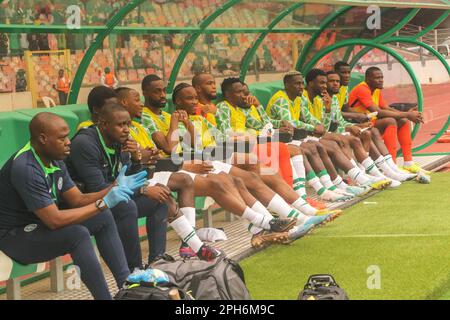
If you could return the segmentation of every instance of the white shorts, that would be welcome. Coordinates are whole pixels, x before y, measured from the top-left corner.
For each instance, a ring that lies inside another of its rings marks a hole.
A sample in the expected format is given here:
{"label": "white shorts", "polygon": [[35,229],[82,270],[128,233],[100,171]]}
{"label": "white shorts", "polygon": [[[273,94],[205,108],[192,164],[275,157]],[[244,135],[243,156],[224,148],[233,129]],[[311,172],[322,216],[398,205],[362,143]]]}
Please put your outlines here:
{"label": "white shorts", "polygon": [[308,136],[308,137],[304,139],[304,142],[313,141],[319,141],[320,139],[320,138],[312,136]]}
{"label": "white shorts", "polygon": [[289,145],[293,145],[298,147],[299,146],[305,141],[303,140],[293,140],[287,144]]}
{"label": "white shorts", "polygon": [[[168,182],[170,178],[173,173],[183,173],[188,175],[194,180],[197,175],[197,174],[188,171],[182,170],[175,172],[155,172],[153,176],[153,178],[148,180],[149,184],[149,186],[154,186],[157,184],[161,184],[167,186]],[[205,196],[204,208],[201,209],[207,209],[215,203],[214,199],[208,196],[206,198]],[[205,176],[207,175],[202,175]]]}
{"label": "white shorts", "polygon": [[[212,161],[211,164],[212,164],[214,168],[210,173],[211,174],[218,174],[222,172],[229,174],[232,168],[232,165],[224,162],[218,161]],[[196,174],[185,170],[181,170],[177,172],[179,172],[184,173],[188,175],[194,180],[197,175],[204,177],[208,176],[206,175],[208,174]]]}
{"label": "white shorts", "polygon": [[154,173],[152,178],[148,180],[149,184],[149,186],[155,186],[156,184],[160,184],[166,186],[168,185],[168,182],[171,176],[174,172],[166,172],[162,171],[160,172],[156,172]]}
{"label": "white shorts", "polygon": [[211,174],[218,174],[222,172],[229,174],[232,168],[232,166],[231,164],[219,161],[212,161],[212,164],[215,170],[211,171]]}
{"label": "white shorts", "polygon": [[189,175],[193,181],[194,179],[195,181],[195,177],[198,175],[196,174],[185,170],[181,170],[177,172],[182,173]]}
{"label": "white shorts", "polygon": [[319,141],[320,139],[320,138],[312,136],[308,136],[304,139],[300,140],[292,140],[288,145],[300,146],[302,143],[310,141]]}

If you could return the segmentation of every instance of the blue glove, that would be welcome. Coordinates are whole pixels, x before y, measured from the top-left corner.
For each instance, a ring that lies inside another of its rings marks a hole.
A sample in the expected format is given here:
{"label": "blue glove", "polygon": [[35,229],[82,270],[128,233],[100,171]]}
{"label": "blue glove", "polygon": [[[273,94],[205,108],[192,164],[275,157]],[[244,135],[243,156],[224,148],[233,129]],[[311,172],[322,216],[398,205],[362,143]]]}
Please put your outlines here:
{"label": "blue glove", "polygon": [[133,175],[128,176],[124,175],[127,170],[127,166],[125,165],[120,171],[117,180],[119,186],[124,186],[128,188],[133,191],[135,191],[142,187],[146,183],[147,179],[147,171],[142,171]]}
{"label": "blue glove", "polygon": [[118,204],[123,201],[127,202],[132,198],[130,197],[134,194],[133,191],[128,188],[124,186],[116,186],[111,189],[103,199],[108,208],[110,208],[110,209],[114,207]]}

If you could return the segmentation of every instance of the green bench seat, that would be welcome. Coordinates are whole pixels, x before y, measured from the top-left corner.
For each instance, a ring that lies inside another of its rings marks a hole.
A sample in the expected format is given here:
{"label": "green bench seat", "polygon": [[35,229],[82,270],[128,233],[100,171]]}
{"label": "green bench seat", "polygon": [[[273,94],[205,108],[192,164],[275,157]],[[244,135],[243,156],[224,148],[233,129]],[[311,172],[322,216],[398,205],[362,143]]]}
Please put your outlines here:
{"label": "green bench seat", "polygon": [[22,147],[26,144],[29,139],[29,131],[28,126],[30,119],[30,117],[17,112],[0,112],[0,144],[1,148],[0,157],[0,167],[10,158],[13,153],[18,151]]}
{"label": "green bench seat", "polygon": [[29,116],[30,120],[36,115],[39,113],[44,112],[50,112],[56,114],[64,119],[67,123],[69,127],[70,131],[70,136],[72,137],[76,132],[77,127],[80,122],[81,122],[78,116],[73,112],[69,110],[66,110],[62,108],[45,108],[47,109],[41,108],[37,108],[33,109],[29,109],[17,110],[17,112],[24,115]]}
{"label": "green bench seat", "polygon": [[70,111],[74,113],[78,118],[80,123],[81,122],[86,121],[90,119],[91,115],[89,110],[87,104],[73,104],[71,105],[57,106],[53,108],[49,109],[51,110],[55,110],[59,111],[61,110]]}

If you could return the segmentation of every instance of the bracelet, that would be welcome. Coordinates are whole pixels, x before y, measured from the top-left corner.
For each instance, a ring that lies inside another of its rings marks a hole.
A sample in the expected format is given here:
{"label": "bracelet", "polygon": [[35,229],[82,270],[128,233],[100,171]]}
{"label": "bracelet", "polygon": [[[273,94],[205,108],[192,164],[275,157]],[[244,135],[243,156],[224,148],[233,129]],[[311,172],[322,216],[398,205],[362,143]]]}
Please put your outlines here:
{"label": "bracelet", "polygon": [[140,188],[140,193],[141,195],[145,195],[148,189],[148,186],[144,186]]}
{"label": "bracelet", "polygon": [[135,161],[131,156],[131,161],[136,163],[140,163],[142,159],[142,153],[138,144],[137,154],[137,158]]}

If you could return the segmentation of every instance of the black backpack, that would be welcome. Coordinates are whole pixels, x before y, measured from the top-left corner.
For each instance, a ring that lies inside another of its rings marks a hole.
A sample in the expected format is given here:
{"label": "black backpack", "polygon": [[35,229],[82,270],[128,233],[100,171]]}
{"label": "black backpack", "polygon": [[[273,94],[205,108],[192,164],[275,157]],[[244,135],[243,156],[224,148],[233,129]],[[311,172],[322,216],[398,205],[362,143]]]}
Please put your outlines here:
{"label": "black backpack", "polygon": [[331,275],[313,275],[309,277],[309,278],[304,288],[304,290],[299,293],[298,300],[349,300],[349,299],[344,290],[340,288],[334,279]]}
{"label": "black backpack", "polygon": [[150,266],[163,271],[169,276],[170,282],[176,284],[177,286],[193,296],[197,300],[250,300],[251,298],[248,290],[245,284],[244,273],[238,263],[233,260],[227,258],[222,255],[214,260],[209,262],[197,260],[182,260],[176,261],[171,257],[165,254],[165,258],[157,261]]}

